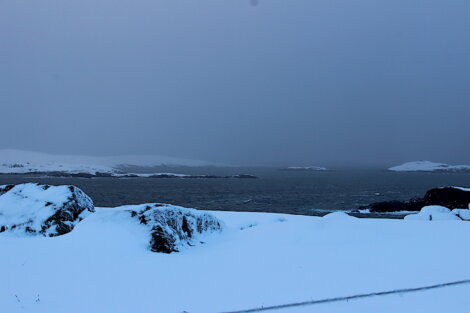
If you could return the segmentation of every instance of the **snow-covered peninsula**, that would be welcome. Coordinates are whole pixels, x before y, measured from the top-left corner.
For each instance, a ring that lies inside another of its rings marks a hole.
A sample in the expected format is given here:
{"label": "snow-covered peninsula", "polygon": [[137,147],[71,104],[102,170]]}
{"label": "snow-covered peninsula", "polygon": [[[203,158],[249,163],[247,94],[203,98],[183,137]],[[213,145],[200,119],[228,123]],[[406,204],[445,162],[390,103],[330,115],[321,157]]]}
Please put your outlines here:
{"label": "snow-covered peninsula", "polygon": [[284,168],[284,170],[291,171],[327,171],[328,169],[324,167],[316,166],[304,166],[306,167],[298,166],[290,166],[286,168]]}
{"label": "snow-covered peninsula", "polygon": [[145,167],[166,165],[185,166],[202,166],[213,165],[208,162],[193,160],[151,155],[145,156],[130,155],[124,156],[102,157],[63,155],[55,155],[28,151],[5,149],[7,150],[0,150],[0,173],[48,173],[57,172],[73,174],[84,173],[94,175],[98,173],[111,174],[117,175],[124,174],[119,168],[123,166],[140,166]]}
{"label": "snow-covered peninsula", "polygon": [[439,163],[427,161],[414,161],[412,162],[408,162],[397,166],[391,167],[387,170],[397,172],[470,172],[470,165],[451,165],[443,163]]}

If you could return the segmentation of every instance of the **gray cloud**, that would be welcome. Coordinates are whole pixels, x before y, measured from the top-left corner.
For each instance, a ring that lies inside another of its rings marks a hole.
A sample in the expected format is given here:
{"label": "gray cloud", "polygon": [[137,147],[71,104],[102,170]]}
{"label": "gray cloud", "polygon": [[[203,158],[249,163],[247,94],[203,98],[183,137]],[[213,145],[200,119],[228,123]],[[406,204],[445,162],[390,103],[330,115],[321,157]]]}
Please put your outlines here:
{"label": "gray cloud", "polygon": [[57,153],[84,154],[159,154],[239,164],[382,164],[424,159],[454,163],[470,163],[470,42],[467,38],[470,27],[470,1],[360,1],[264,0],[254,7],[249,0],[201,0],[197,1],[169,0],[116,1],[106,0],[61,1],[2,0],[0,4],[0,99],[2,114],[0,148],[17,148]]}

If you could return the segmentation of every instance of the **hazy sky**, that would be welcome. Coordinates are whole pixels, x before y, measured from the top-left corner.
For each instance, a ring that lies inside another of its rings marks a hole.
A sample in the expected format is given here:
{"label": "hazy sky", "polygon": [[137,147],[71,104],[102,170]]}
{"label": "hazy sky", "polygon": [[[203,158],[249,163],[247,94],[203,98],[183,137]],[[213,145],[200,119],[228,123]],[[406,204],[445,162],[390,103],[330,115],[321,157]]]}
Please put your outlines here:
{"label": "hazy sky", "polygon": [[220,0],[0,0],[0,79],[1,131],[0,148],[14,148],[66,154],[110,155],[115,154],[157,154],[239,164],[282,164],[317,165],[340,164],[389,164],[419,159],[470,164],[470,1],[398,0],[258,0]]}

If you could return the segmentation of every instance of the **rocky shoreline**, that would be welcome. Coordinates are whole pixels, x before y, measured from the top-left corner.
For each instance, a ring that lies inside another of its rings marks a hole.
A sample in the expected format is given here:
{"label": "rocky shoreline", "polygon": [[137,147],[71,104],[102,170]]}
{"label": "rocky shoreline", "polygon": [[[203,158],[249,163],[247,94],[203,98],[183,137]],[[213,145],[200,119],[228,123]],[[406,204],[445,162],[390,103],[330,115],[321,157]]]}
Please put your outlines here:
{"label": "rocky shoreline", "polygon": [[377,202],[366,206],[362,206],[353,211],[353,213],[365,214],[366,213],[386,213],[406,211],[411,211],[413,212],[420,211],[423,207],[431,205],[438,205],[446,207],[449,209],[468,209],[470,202],[470,188],[454,187],[441,187],[428,190],[422,198],[417,198],[406,201],[391,201]]}

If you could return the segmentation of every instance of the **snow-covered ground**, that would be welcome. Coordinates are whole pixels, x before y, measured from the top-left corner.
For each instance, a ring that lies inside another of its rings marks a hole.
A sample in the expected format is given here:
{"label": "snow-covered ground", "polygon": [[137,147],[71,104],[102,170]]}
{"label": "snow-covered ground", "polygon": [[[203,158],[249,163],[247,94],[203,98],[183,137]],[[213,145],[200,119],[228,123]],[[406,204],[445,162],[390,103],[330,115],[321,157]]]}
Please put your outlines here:
{"label": "snow-covered ground", "polygon": [[131,156],[96,157],[84,156],[60,155],[54,155],[27,151],[9,150],[0,150],[0,173],[20,173],[43,172],[89,173],[94,175],[96,172],[107,173],[115,173],[119,172],[116,168],[120,166],[147,166],[170,165],[199,166],[211,165],[209,163],[201,161],[183,159],[160,156]]}
{"label": "snow-covered ground", "polygon": [[389,168],[390,171],[403,172],[423,171],[426,172],[451,172],[470,171],[470,165],[450,165],[443,163],[438,163],[427,161],[413,161],[415,162],[410,162],[400,165]]}
{"label": "snow-covered ground", "polygon": [[[343,214],[330,215],[326,218],[260,213],[211,212],[225,223],[224,232],[204,236],[204,244],[186,248],[179,253],[165,254],[149,252],[147,234],[139,224],[111,208],[96,208],[96,212],[78,224],[71,233],[57,237],[16,238],[0,233],[0,307],[2,312],[53,313],[132,313],[136,312],[189,313],[214,313],[254,307],[427,285],[470,278],[470,242],[470,223],[462,221],[428,221],[349,218]],[[470,305],[470,285],[465,285],[411,294],[395,295],[276,311],[290,313],[323,312],[373,313],[398,312],[468,312]]]}

